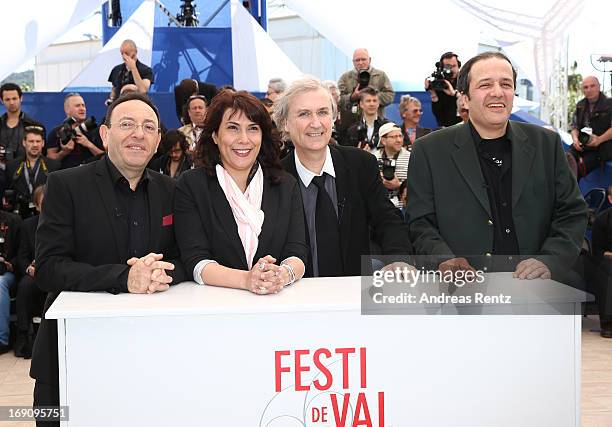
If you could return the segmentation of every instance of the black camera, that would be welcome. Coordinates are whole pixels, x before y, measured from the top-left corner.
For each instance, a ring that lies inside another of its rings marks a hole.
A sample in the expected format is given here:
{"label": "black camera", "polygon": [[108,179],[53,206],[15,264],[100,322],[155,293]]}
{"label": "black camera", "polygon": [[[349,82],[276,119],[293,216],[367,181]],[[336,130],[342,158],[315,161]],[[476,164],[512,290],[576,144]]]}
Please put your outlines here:
{"label": "black camera", "polygon": [[362,70],[358,72],[358,90],[361,90],[369,86],[371,76],[369,71],[367,70]]}
{"label": "black camera", "polygon": [[376,142],[373,136],[372,141],[368,141],[367,130],[367,126],[364,122],[360,121],[357,125],[355,135],[352,137],[357,139],[352,141],[351,141],[353,146],[360,148],[365,148],[367,145],[371,149],[375,148]]}
{"label": "black camera", "polygon": [[29,197],[17,192],[13,189],[8,189],[4,191],[4,196],[7,206],[6,210],[14,213],[18,215],[23,219],[28,218],[37,214],[36,208],[34,204]]}
{"label": "black camera", "polygon": [[428,79],[430,83],[429,85],[429,89],[437,90],[442,91],[447,88],[446,81],[450,81],[452,74],[452,65],[448,64],[443,64],[440,62],[436,62],[435,66],[436,70],[432,73],[430,78]]}
{"label": "black camera", "polygon": [[584,147],[589,143],[592,137],[592,130],[588,125],[580,129],[578,136],[578,140],[581,146]]}
{"label": "black camera", "polygon": [[387,158],[378,158],[378,164],[380,172],[382,172],[383,178],[388,181],[393,180],[395,176],[396,164],[396,160]]}
{"label": "black camera", "polygon": [[73,128],[73,125],[78,122],[72,117],[68,117],[62,124],[62,125],[58,131],[59,140],[62,145],[66,145],[70,140],[76,141],[77,135],[77,130],[84,134],[96,129],[98,125],[94,116],[92,116]]}

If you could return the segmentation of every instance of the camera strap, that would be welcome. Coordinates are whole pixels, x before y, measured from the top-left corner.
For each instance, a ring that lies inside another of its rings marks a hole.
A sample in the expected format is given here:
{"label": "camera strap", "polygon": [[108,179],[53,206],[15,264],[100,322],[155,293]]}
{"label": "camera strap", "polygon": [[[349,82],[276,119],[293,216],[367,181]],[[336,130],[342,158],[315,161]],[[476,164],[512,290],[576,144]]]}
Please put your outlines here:
{"label": "camera strap", "polygon": [[41,161],[41,158],[38,158],[35,163],[32,169],[34,176],[33,180],[30,179],[30,169],[27,164],[27,160],[24,161],[23,170],[25,180],[30,194],[34,193],[33,192],[33,185],[36,181],[40,171],[41,163],[43,163],[43,168],[45,163]]}

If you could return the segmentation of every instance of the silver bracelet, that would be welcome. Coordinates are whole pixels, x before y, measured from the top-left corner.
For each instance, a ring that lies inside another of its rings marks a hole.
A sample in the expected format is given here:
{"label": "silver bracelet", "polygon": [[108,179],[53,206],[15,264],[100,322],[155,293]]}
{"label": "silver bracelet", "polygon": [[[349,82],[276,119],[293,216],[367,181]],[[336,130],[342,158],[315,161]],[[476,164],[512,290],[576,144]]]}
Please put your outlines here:
{"label": "silver bracelet", "polygon": [[285,267],[289,273],[290,277],[290,281],[283,286],[288,286],[293,284],[296,280],[296,278],[295,273],[293,268],[290,264],[286,263],[281,263],[280,265],[281,267]]}

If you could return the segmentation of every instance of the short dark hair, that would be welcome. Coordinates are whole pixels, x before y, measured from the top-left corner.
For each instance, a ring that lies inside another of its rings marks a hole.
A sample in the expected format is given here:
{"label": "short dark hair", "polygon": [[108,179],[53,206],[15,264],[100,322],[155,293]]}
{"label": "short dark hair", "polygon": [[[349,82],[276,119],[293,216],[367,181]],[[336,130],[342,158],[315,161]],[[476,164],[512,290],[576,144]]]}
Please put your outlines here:
{"label": "short dark hair", "polygon": [[190,124],[191,120],[189,114],[189,109],[191,102],[198,99],[203,101],[206,107],[208,107],[209,103],[209,102],[205,96],[197,94],[193,94],[188,97],[183,106],[182,112],[183,116],[183,123],[186,124]]}
{"label": "short dark hair", "polygon": [[162,136],[161,141],[161,145],[163,153],[169,153],[172,148],[178,143],[183,151],[184,153],[189,149],[189,144],[186,137],[183,133],[176,129],[172,129],[167,132]]}
{"label": "short dark hair", "polygon": [[23,93],[21,88],[17,84],[8,82],[9,83],[5,83],[0,86],[0,99],[3,98],[3,92],[6,91],[17,91],[19,97],[21,98]]}
{"label": "short dark hair", "polygon": [[510,60],[507,56],[500,52],[494,51],[488,51],[479,54],[469,59],[461,69],[457,81],[457,90],[469,97],[469,86],[471,79],[470,72],[474,64],[480,61],[493,58],[501,59],[507,61],[510,65],[512,69],[514,86],[516,89],[516,83],[517,73]]}
{"label": "short dark hair", "polygon": [[461,62],[459,59],[457,54],[451,51],[447,52],[446,52],[440,56],[440,64],[442,64],[443,60],[446,59],[451,59],[454,57],[457,61],[459,67],[461,67]]}
{"label": "short dark hair", "polygon": [[214,142],[212,135],[218,132],[225,112],[229,109],[232,115],[242,113],[261,128],[262,134],[262,141],[257,160],[262,167],[263,171],[273,184],[279,184],[283,171],[280,161],[280,149],[281,143],[278,131],[274,128],[269,114],[259,99],[245,91],[235,91],[228,89],[223,89],[213,99],[207,113],[202,133],[197,145],[195,157],[197,165],[203,167],[209,176],[216,176],[216,165],[221,163],[219,148]]}
{"label": "short dark hair", "polygon": [[362,100],[365,95],[374,96],[378,97],[379,91],[375,88],[371,86],[368,86],[360,90],[360,101]]}
{"label": "short dark hair", "polygon": [[24,141],[26,139],[28,134],[33,134],[37,135],[41,137],[44,142],[45,140],[45,129],[41,126],[36,125],[32,125],[30,126],[25,126],[24,128],[23,137]]}
{"label": "short dark hair", "polygon": [[138,92],[131,92],[121,96],[111,103],[108,107],[104,122],[107,126],[111,123],[111,118],[113,110],[119,105],[123,103],[128,101],[135,100],[140,101],[151,107],[155,114],[158,121],[158,125],[161,129],[161,124],[159,112],[157,108],[150,98],[146,95]]}

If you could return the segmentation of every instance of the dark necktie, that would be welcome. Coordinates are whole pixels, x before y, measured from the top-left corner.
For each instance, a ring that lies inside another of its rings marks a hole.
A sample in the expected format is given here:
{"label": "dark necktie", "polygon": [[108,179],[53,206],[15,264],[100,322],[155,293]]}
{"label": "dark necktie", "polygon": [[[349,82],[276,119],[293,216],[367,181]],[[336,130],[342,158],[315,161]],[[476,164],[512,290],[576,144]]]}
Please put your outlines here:
{"label": "dark necktie", "polygon": [[323,277],[336,276],[341,276],[343,272],[340,244],[338,219],[331,199],[325,188],[326,173],[322,175],[314,177],[312,182],[317,186],[318,190],[316,203],[315,220],[318,266],[319,276]]}

